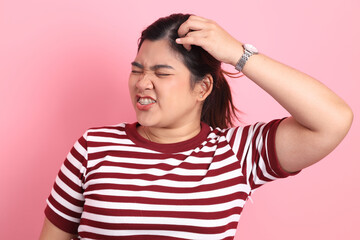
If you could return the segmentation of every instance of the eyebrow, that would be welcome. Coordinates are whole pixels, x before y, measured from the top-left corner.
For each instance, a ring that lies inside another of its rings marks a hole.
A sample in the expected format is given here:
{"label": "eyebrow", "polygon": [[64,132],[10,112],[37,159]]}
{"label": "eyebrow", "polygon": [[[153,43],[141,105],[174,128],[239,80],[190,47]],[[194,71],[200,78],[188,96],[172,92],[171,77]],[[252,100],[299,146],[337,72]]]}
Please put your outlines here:
{"label": "eyebrow", "polygon": [[[154,71],[161,68],[173,69],[174,71],[174,68],[172,66],[164,64],[160,64],[152,66],[149,68]],[[144,69],[144,66],[143,65],[139,63],[134,61],[134,62],[131,63],[131,65],[139,68]]]}

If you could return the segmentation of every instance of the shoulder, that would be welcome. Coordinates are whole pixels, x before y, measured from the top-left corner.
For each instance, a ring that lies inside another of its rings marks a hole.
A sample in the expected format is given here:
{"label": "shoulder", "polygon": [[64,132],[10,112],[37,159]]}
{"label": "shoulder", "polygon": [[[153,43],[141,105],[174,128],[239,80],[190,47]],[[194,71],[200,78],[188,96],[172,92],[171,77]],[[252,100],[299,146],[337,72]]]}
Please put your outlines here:
{"label": "shoulder", "polygon": [[111,138],[122,138],[127,135],[127,129],[134,124],[123,122],[122,123],[112,124],[100,126],[94,126],[87,129],[84,133],[82,137],[86,140],[89,141],[93,141],[102,137]]}
{"label": "shoulder", "polygon": [[224,129],[216,128],[211,131],[214,134],[220,137],[225,137],[228,142],[232,144],[236,142],[241,143],[238,141],[255,141],[260,138],[265,137],[270,134],[271,135],[275,134],[277,128],[280,123],[283,119],[275,119],[269,122],[258,122],[250,124],[245,124]]}
{"label": "shoulder", "polygon": [[91,127],[86,130],[86,134],[87,132],[89,136],[90,135],[98,133],[107,133],[105,132],[112,133],[118,133],[125,132],[126,127],[131,124],[124,122],[122,123],[108,125],[98,126]]}

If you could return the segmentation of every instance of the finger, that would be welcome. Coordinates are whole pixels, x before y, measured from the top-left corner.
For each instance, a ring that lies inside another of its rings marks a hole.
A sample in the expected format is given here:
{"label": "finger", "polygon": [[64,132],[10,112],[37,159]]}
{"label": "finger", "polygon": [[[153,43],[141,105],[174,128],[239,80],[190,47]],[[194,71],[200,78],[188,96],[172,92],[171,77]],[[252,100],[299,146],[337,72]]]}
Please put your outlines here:
{"label": "finger", "polygon": [[176,43],[181,44],[182,44],[185,49],[189,51],[191,50],[191,44],[186,44],[182,43],[181,39],[179,37],[177,40],[176,38]]}
{"label": "finger", "polygon": [[199,39],[208,37],[206,31],[202,30],[197,30],[199,31],[191,31],[186,34],[186,36],[178,38],[179,40],[176,39],[178,43],[185,44],[183,43],[188,44],[197,45]]}
{"label": "finger", "polygon": [[191,49],[191,45],[187,44],[184,44],[183,47],[188,51],[192,50]]}
{"label": "finger", "polygon": [[191,50],[191,44],[184,44],[182,41],[183,37],[182,39],[178,38],[176,39],[176,43],[181,44],[182,44],[185,49],[189,51]]}
{"label": "finger", "polygon": [[[205,27],[203,23],[205,23],[206,20],[203,18],[196,16],[190,16],[188,20],[181,25],[178,30],[178,35],[183,38],[186,37],[189,44],[183,44],[183,46],[186,50],[190,51],[191,50],[191,46],[190,42],[192,42],[194,33],[198,33],[197,34]],[[177,38],[176,42],[180,44],[182,44],[180,39],[179,37],[179,41]]]}
{"label": "finger", "polygon": [[189,18],[189,19],[182,24],[180,26],[178,30],[178,34],[180,37],[184,37],[185,36],[191,31],[195,31],[200,30],[206,28],[206,22],[202,20],[198,19]]}
{"label": "finger", "polygon": [[191,32],[186,35],[185,37],[181,38],[177,38],[176,41],[179,44],[183,44],[183,45],[187,50],[191,49],[188,47],[191,45],[196,45],[204,48],[205,41],[206,37],[206,33],[205,33],[202,31],[194,31],[196,32]]}
{"label": "finger", "polygon": [[210,20],[203,17],[195,15],[191,15],[189,18],[189,19],[193,20],[191,19],[203,21],[205,22]]}
{"label": "finger", "polygon": [[186,45],[201,45],[199,44],[200,42],[199,40],[194,38],[195,37],[185,37],[183,38],[178,38],[176,39],[176,43]]}

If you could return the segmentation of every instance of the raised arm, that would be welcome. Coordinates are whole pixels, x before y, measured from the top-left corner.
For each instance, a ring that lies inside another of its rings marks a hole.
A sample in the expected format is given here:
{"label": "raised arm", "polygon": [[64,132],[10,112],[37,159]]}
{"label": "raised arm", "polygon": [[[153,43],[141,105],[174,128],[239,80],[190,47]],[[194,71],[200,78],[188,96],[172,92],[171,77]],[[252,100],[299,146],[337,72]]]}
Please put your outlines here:
{"label": "raised arm", "polygon": [[[283,169],[289,172],[295,172],[313,164],[320,160],[332,151],[346,135],[352,123],[353,114],[350,108],[342,99],[320,82],[306,74],[292,68],[261,54],[250,56],[242,71],[245,75],[268,93],[292,115],[283,121],[278,128],[275,141],[278,159]],[[188,21],[181,25],[178,31],[181,38],[176,41],[189,50],[193,44],[201,46],[218,60],[235,66],[243,53],[243,44],[235,39],[213,21],[196,16],[191,16]]]}

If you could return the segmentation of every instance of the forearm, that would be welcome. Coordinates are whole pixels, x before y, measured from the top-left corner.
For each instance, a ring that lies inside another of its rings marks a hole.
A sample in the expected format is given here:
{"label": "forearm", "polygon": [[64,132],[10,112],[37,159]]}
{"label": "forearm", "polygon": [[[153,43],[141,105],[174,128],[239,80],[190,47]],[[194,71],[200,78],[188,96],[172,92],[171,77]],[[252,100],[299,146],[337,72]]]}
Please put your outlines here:
{"label": "forearm", "polygon": [[[243,72],[246,76],[267,92],[285,108],[299,124],[312,131],[329,131],[330,127],[344,125],[344,118],[349,118],[351,111],[345,102],[333,92],[324,85],[315,79],[301,72],[272,59],[262,54],[253,55],[245,65]],[[349,126],[342,126],[347,128]]]}
{"label": "forearm", "polygon": [[[262,54],[258,54],[250,57],[242,70],[245,75],[268,93],[284,107],[293,116],[281,122],[277,129],[275,140],[277,157],[282,167],[289,172],[297,171],[317,162],[333,150],[345,136],[351,126],[353,114],[350,108],[342,99],[317,80],[303,73],[274,60]],[[213,21],[194,16],[180,26],[178,32],[180,37],[176,42],[185,46],[195,45],[201,47],[218,60],[235,66],[244,51],[241,42],[235,39]]]}

